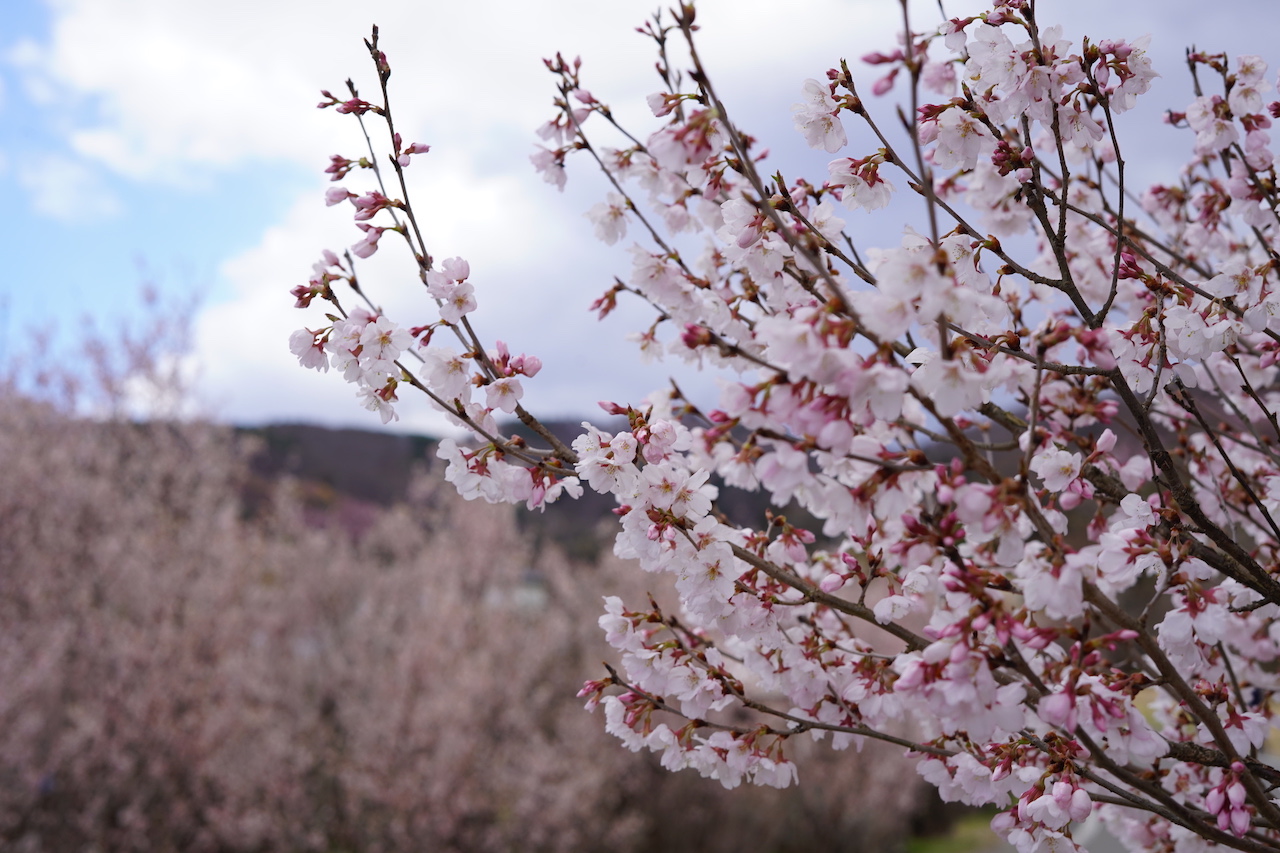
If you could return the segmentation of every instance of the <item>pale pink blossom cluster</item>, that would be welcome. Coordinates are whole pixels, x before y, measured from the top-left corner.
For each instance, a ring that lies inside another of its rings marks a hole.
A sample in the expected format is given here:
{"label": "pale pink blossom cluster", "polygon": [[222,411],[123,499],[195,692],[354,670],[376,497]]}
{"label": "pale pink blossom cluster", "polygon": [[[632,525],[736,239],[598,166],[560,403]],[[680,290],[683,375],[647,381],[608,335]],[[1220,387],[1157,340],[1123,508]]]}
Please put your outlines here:
{"label": "pale pink blossom cluster", "polygon": [[[984,14],[937,23],[909,22],[898,49],[864,58],[884,71],[872,94],[908,89],[910,136],[899,144],[882,128],[846,62],[802,86],[794,122],[810,146],[838,156],[822,184],[766,172],[754,138],[736,126],[697,50],[692,4],[641,29],[658,43],[662,90],[648,99],[657,128],[634,133],[580,83],[580,62],[547,61],[561,93],[534,164],[563,186],[566,161],[586,152],[606,174],[612,191],[588,216],[606,244],[632,236],[630,268],[592,307],[605,316],[626,293],[653,306],[657,320],[637,337],[643,359],[669,356],[719,372],[719,400],[691,400],[674,388],[640,402],[603,404],[626,428],[591,426],[567,447],[496,385],[519,370],[481,346],[468,323],[462,340],[487,406],[453,409],[477,435],[475,448],[443,448],[463,494],[536,504],[522,470],[547,492],[589,487],[617,502],[616,554],[673,577],[679,611],[609,602],[603,626],[623,665],[583,690],[623,741],[730,785],[789,783],[786,741],[806,733],[840,747],[875,737],[911,747],[945,798],[1003,808],[993,825],[1021,851],[1076,849],[1071,827],[1096,812],[1135,849],[1203,850],[1213,843],[1245,850],[1280,849],[1280,774],[1265,760],[1280,658],[1280,498],[1280,197],[1267,128],[1279,112],[1261,58],[1189,53],[1200,96],[1171,123],[1190,128],[1193,159],[1171,185],[1130,186],[1122,120],[1155,77],[1143,39],[1067,42],[1059,26],[1040,27],[1028,0],[999,0]],[[833,205],[879,212],[905,192],[922,212],[895,246],[861,246]],[[733,519],[718,506],[727,488],[765,492],[773,508],[763,518]],[[545,441],[539,449],[495,430],[494,410],[513,411]],[[427,249],[402,229],[425,280],[435,274]],[[674,69],[676,33],[690,72]],[[373,202],[411,217],[407,202]],[[596,141],[616,129],[623,148]]]}
{"label": "pale pink blossom cluster", "polygon": [[[337,850],[418,853],[422,850],[722,853],[792,844],[847,853],[892,846],[925,809],[927,791],[908,760],[883,748],[849,760],[811,743],[795,762],[831,781],[831,787],[726,791],[690,774],[665,774],[654,756],[622,751],[573,694],[610,650],[595,625],[602,589],[642,597],[646,580],[615,557],[580,563],[533,535],[510,508],[467,505],[424,463],[367,478],[370,449],[397,445],[392,437],[308,427],[265,427],[261,433],[172,417],[190,405],[191,389],[166,366],[181,359],[190,327],[181,314],[164,309],[110,329],[110,338],[82,329],[85,357],[30,347],[0,370],[0,626],[0,847],[6,850],[186,851],[332,853]],[[303,460],[325,445],[350,455],[321,474]],[[584,526],[577,505],[540,532]],[[143,389],[153,408],[125,407]],[[283,460],[296,477],[272,473]]]}

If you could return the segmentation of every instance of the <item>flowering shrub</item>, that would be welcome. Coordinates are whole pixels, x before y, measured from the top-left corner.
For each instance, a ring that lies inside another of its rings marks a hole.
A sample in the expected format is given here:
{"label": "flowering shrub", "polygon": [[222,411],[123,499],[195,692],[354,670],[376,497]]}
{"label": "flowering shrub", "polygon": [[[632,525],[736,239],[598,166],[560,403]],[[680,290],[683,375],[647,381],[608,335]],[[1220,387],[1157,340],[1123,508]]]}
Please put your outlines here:
{"label": "flowering shrub", "polygon": [[735,797],[702,779],[670,776],[649,756],[616,750],[572,694],[608,650],[592,623],[601,582],[643,593],[615,559],[594,567],[571,564],[550,548],[535,556],[504,506],[467,512],[437,477],[416,476],[405,503],[371,508],[355,523],[290,484],[252,481],[246,462],[250,449],[229,429],[191,421],[76,418],[73,401],[123,414],[127,390],[164,410],[185,396],[164,357],[184,326],[163,312],[137,334],[89,341],[91,358],[71,360],[74,372],[28,364],[0,388],[0,742],[0,846],[6,850],[217,851],[728,851],[776,848],[794,838],[817,849],[857,851],[860,840],[893,850],[924,801],[910,765],[882,752],[852,764],[827,753],[807,756],[833,788]]}
{"label": "flowering shrub", "polygon": [[[788,754],[797,738],[825,739],[837,750],[878,738],[907,747],[945,799],[1000,807],[992,825],[1021,851],[1076,849],[1071,827],[1095,813],[1135,850],[1280,849],[1280,774],[1263,757],[1273,718],[1280,600],[1280,375],[1280,234],[1266,65],[1257,57],[1188,53],[1196,99],[1168,121],[1187,130],[1194,157],[1170,185],[1132,186],[1119,122],[1155,77],[1142,40],[1065,41],[1060,28],[1037,22],[1034,0],[998,0],[983,14],[924,24],[907,19],[898,48],[866,57],[881,77],[867,90],[845,62],[801,86],[793,121],[810,146],[840,155],[817,181],[765,174],[755,140],[734,122],[698,52],[692,3],[644,25],[660,52],[652,129],[629,131],[585,84],[579,62],[548,60],[560,94],[532,163],[553,186],[564,187],[569,157],[588,158],[605,173],[612,191],[586,214],[606,244],[632,236],[630,270],[591,306],[604,316],[624,297],[650,303],[657,319],[637,337],[642,357],[664,355],[715,370],[724,378],[719,400],[691,400],[675,388],[642,401],[601,404],[625,429],[589,425],[567,446],[524,407],[542,363],[477,333],[483,263],[432,256],[409,201],[405,171],[427,146],[403,144],[391,116],[388,60],[372,35],[378,94],[322,102],[387,130],[389,157],[333,158],[333,178],[371,169],[377,191],[330,190],[329,203],[353,202],[364,237],[342,257],[329,252],[294,294],[301,308],[320,298],[330,314],[291,339],[303,366],[339,370],[386,422],[409,385],[475,437],[440,445],[450,480],[465,498],[540,506],[593,489],[617,499],[616,554],[673,579],[679,609],[609,596],[600,624],[619,661],[581,692],[623,744],[723,782],[787,786],[798,776]],[[401,327],[342,287],[389,233],[402,242],[438,312]],[[844,219],[882,210],[901,197],[917,213],[898,246],[861,246]],[[752,527],[733,524],[715,506],[722,486],[766,491],[776,509]],[[881,120],[873,95],[900,96],[905,136]],[[504,434],[495,417],[512,414],[543,438],[541,446]],[[622,148],[598,143],[599,130],[621,133]]]}

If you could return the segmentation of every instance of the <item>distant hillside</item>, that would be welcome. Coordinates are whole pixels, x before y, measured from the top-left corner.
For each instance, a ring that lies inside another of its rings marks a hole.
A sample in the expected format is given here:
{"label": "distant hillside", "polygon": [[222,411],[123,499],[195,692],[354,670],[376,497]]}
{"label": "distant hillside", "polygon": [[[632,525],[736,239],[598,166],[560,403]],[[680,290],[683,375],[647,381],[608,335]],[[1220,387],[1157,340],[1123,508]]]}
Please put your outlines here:
{"label": "distant hillside", "polygon": [[383,506],[391,504],[406,497],[411,473],[416,464],[432,467],[437,440],[426,436],[399,435],[353,429],[333,429],[302,424],[282,424],[256,428],[244,428],[236,431],[260,439],[263,447],[250,458],[253,474],[273,479],[282,476],[289,476],[327,487],[347,496]]}
{"label": "distant hillside", "polygon": [[[300,424],[283,424],[237,430],[240,434],[256,438],[261,446],[250,458],[251,473],[258,482],[250,484],[246,498],[252,509],[255,492],[267,490],[271,482],[285,475],[301,482],[306,501],[316,515],[317,523],[338,523],[359,536],[376,507],[384,507],[406,498],[412,472],[418,467],[442,477],[443,468],[434,453],[438,440],[427,436],[399,435],[353,429],[336,429]],[[553,543],[575,559],[593,562],[612,537],[612,530],[602,523],[613,518],[614,499],[587,489],[579,500],[562,500],[540,512],[514,508],[519,526],[541,543]],[[768,504],[765,493],[722,487],[719,505],[735,524],[763,525]],[[582,432],[580,421],[547,422],[553,434],[567,443]],[[503,424],[503,430],[523,435],[531,444],[542,445],[542,440],[518,425]],[[790,506],[793,521],[810,522],[808,515]],[[606,429],[624,429],[624,420],[602,425]]]}
{"label": "distant hillside", "polygon": [[[258,439],[260,447],[250,458],[250,471],[257,482],[250,483],[246,499],[252,508],[255,493],[268,489],[271,482],[283,476],[294,478],[303,485],[304,499],[319,523],[336,523],[359,535],[373,508],[387,506],[406,498],[414,469],[426,470],[433,476],[443,476],[443,467],[435,455],[436,437],[401,435],[352,429],[334,429],[302,424],[283,424],[237,430],[240,434]],[[594,562],[605,540],[599,524],[611,515],[613,500],[588,489],[580,500],[556,503],[540,513],[514,508],[519,526],[540,542],[552,542],[576,559]],[[554,434],[569,442],[581,431],[580,422],[549,422]]]}

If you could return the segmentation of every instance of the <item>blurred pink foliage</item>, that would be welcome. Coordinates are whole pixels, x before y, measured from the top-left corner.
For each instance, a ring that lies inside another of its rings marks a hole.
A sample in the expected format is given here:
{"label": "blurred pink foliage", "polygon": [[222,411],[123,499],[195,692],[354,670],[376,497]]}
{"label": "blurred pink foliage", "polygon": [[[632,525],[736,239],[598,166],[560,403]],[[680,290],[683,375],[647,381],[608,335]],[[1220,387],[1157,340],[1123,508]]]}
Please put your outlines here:
{"label": "blurred pink foliage", "polygon": [[[137,398],[171,408],[184,394],[162,347],[133,346],[129,339],[91,345],[93,388],[69,380],[71,374],[27,365],[0,383],[0,842],[6,849],[135,851],[648,850],[892,849],[922,802],[922,783],[893,749],[871,743],[860,759],[798,750],[823,784],[787,791],[725,791],[715,782],[659,769],[655,757],[624,752],[573,694],[607,652],[594,624],[602,588],[644,590],[619,564],[578,565],[547,549],[535,557],[506,507],[460,509],[461,500],[425,473],[416,478],[408,500],[360,520],[358,537],[335,511],[323,524],[296,481],[253,483],[246,463],[251,443],[227,427],[173,419],[130,420]],[[86,399],[99,417],[83,417]]]}

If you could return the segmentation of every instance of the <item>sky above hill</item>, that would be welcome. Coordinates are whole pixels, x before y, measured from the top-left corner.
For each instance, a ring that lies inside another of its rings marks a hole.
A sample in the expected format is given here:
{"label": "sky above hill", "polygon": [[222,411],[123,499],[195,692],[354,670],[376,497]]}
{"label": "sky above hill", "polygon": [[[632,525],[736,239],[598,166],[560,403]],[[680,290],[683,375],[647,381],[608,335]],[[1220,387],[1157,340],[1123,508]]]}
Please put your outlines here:
{"label": "sky above hill", "polygon": [[[375,82],[361,39],[376,21],[392,65],[396,113],[405,138],[433,146],[411,169],[429,247],[438,258],[460,255],[470,260],[482,334],[543,358],[546,369],[527,389],[529,408],[553,416],[590,415],[597,399],[633,400],[664,384],[671,366],[641,366],[624,334],[647,327],[649,316],[634,306],[599,324],[585,309],[629,264],[624,246],[599,245],[583,213],[605,192],[602,180],[579,161],[563,194],[543,182],[529,163],[537,126],[552,116],[553,81],[540,62],[557,51],[584,58],[584,83],[642,135],[656,128],[643,99],[658,88],[650,43],[633,31],[656,7],[652,0],[498,0],[472,4],[382,0],[356,11],[344,0],[194,3],[148,0],[14,0],[0,26],[0,180],[6,272],[0,284],[0,360],[20,356],[29,329],[57,327],[62,341],[75,341],[88,317],[106,333],[139,314],[141,284],[150,283],[169,300],[198,299],[191,360],[203,411],[237,423],[299,421],[377,427],[339,377],[301,371],[287,349],[288,334],[318,316],[294,310],[288,289],[305,281],[320,252],[356,243],[348,208],[325,208],[325,166],[334,152],[357,157],[363,144],[350,120],[314,108],[321,88],[340,92],[347,76],[370,92]],[[822,181],[828,155],[808,151],[789,119],[802,83],[847,57],[868,84],[876,70],[851,62],[867,52],[893,47],[899,12],[896,0],[811,0],[783,13],[773,0],[701,0],[702,53],[738,123],[761,139],[776,167]],[[1277,14],[1269,0],[1224,0],[1211,6],[1190,0],[1041,0],[1040,21],[1062,20],[1071,39],[1153,35],[1151,52],[1163,77],[1122,130],[1144,178],[1174,178],[1189,141],[1158,123],[1163,108],[1185,108],[1191,93],[1182,60],[1184,46],[1267,56]],[[363,278],[393,317],[414,326],[430,315],[404,255],[388,247],[363,267]],[[441,422],[425,403],[406,398],[399,429],[435,431]],[[903,222],[847,217],[875,245],[896,242]],[[681,375],[682,386],[714,396],[713,380]],[[965,14],[973,4],[948,2],[947,14]],[[936,3],[921,3],[913,15],[936,14]]]}

